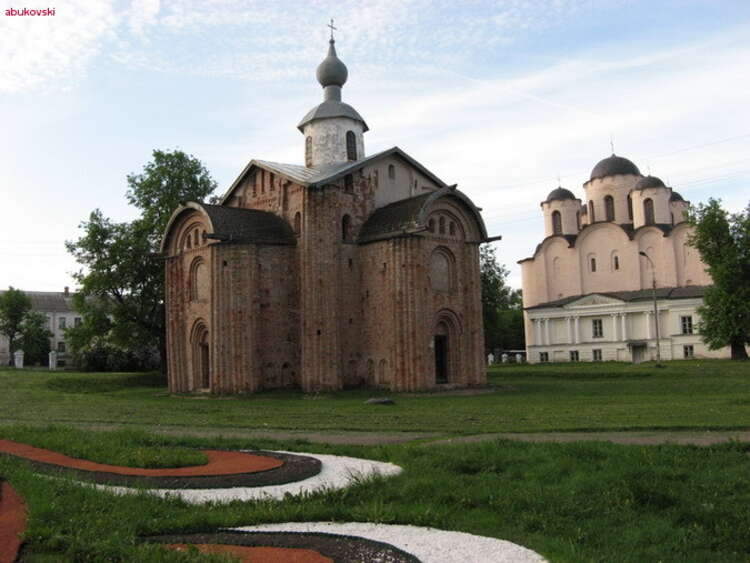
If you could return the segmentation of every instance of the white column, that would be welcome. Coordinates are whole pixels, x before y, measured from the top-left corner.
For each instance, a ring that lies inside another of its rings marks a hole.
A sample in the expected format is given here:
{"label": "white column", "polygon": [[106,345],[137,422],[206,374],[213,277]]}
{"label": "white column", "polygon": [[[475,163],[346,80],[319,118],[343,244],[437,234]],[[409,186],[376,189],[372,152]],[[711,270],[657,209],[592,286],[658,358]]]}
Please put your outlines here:
{"label": "white column", "polygon": [[621,316],[621,328],[622,338],[623,342],[628,340],[627,330],[626,317],[626,313],[622,313]]}
{"label": "white column", "polygon": [[574,343],[576,344],[580,343],[581,339],[580,338],[580,328],[579,323],[580,317],[576,316],[575,318],[574,316]]}
{"label": "white column", "polygon": [[549,318],[545,319],[544,318],[545,336],[545,344],[549,345],[549,344],[553,343],[551,342],[550,333],[550,329],[549,325],[550,323],[550,319]]}
{"label": "white column", "polygon": [[572,328],[572,321],[571,317],[566,317],[567,339],[567,340],[569,344],[573,344],[574,343],[573,339]]}
{"label": "white column", "polygon": [[611,340],[613,341],[617,341],[618,340],[617,335],[617,314],[613,313],[609,316],[611,316],[612,326],[612,336]]}
{"label": "white column", "polygon": [[652,336],[651,319],[651,314],[650,310],[645,312],[646,319],[647,335],[647,339],[651,340]]}
{"label": "white column", "polygon": [[541,330],[541,319],[533,319],[534,345],[542,345]]}

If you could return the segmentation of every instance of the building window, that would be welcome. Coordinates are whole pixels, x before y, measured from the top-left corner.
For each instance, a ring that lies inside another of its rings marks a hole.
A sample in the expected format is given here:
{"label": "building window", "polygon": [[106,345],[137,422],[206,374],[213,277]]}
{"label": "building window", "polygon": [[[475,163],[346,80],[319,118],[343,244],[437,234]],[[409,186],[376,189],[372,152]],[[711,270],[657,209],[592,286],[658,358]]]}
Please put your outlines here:
{"label": "building window", "polygon": [[305,141],[305,163],[306,167],[312,167],[313,163],[312,154],[312,137],[308,136]]}
{"label": "building window", "polygon": [[684,345],[683,348],[683,355],[684,359],[689,359],[694,357],[694,346],[692,345]]}
{"label": "building window", "polygon": [[346,136],[347,159],[350,161],[354,161],[357,160],[356,138],[354,131],[347,131]]}
{"label": "building window", "polygon": [[644,217],[646,225],[651,225],[655,224],[654,209],[653,200],[650,198],[646,198],[643,203],[644,209]]}
{"label": "building window", "polygon": [[592,336],[595,338],[603,338],[603,323],[602,319],[592,319]]}
{"label": "building window", "polygon": [[344,181],[344,191],[347,193],[353,193],[353,178],[352,174],[349,174],[345,176]]}
{"label": "building window", "polygon": [[296,236],[299,236],[301,232],[301,213],[297,212],[294,217],[294,231]]}
{"label": "building window", "polygon": [[580,231],[581,229],[581,213],[580,211],[576,211],[576,220],[577,230]]}
{"label": "building window", "polygon": [[445,235],[445,219],[444,217],[440,217],[439,220],[439,234],[443,235],[444,233]]}
{"label": "building window", "polygon": [[64,341],[60,341],[57,345],[57,352],[60,353],[65,353],[66,351],[66,344]]}
{"label": "building window", "polygon": [[548,352],[540,352],[539,355],[539,361],[543,363],[545,363],[549,361],[549,356]]}
{"label": "building window", "polygon": [[456,231],[455,227],[455,223],[451,221],[449,225],[449,235],[451,236],[455,236]]}
{"label": "building window", "polygon": [[684,335],[688,335],[693,334],[693,323],[692,316],[689,315],[680,317],[681,327],[681,333]]}
{"label": "building window", "polygon": [[350,227],[351,219],[349,215],[344,215],[342,218],[341,225],[342,241],[346,242],[350,242]]}
{"label": "building window", "polygon": [[58,320],[58,328],[61,329],[65,329],[66,327],[66,318],[64,317],[60,317]]}
{"label": "building window", "polygon": [[562,227],[561,216],[560,212],[556,210],[552,214],[552,220],[553,234],[557,235],[562,234]]}
{"label": "building window", "polygon": [[591,257],[590,260],[590,268],[591,272],[596,272],[596,259],[595,257]]}
{"label": "building window", "polygon": [[396,175],[395,170],[395,166],[392,164],[391,163],[388,167],[388,175],[389,179],[394,180],[395,180]]}
{"label": "building window", "polygon": [[593,361],[602,361],[602,350],[600,349],[595,349],[591,352],[593,352]]}
{"label": "building window", "polygon": [[605,213],[606,221],[615,221],[615,214],[614,201],[612,196],[608,195],[604,198]]}
{"label": "building window", "polygon": [[589,202],[589,224],[593,224],[595,221],[594,203],[592,199]]}
{"label": "building window", "polygon": [[80,317],[75,317],[74,320],[74,326],[77,327],[81,326],[82,322],[82,318]]}
{"label": "building window", "polygon": [[619,261],[619,256],[615,255],[613,257],[613,269],[615,270],[619,270],[620,266]]}
{"label": "building window", "polygon": [[572,350],[569,352],[570,356],[570,361],[573,362],[578,362],[579,360],[579,354],[578,350]]}
{"label": "building window", "polygon": [[434,233],[435,231],[435,224],[434,219],[430,219],[428,223],[428,230],[430,233]]}
{"label": "building window", "polygon": [[633,219],[633,211],[632,196],[628,193],[627,200],[628,217],[631,222]]}

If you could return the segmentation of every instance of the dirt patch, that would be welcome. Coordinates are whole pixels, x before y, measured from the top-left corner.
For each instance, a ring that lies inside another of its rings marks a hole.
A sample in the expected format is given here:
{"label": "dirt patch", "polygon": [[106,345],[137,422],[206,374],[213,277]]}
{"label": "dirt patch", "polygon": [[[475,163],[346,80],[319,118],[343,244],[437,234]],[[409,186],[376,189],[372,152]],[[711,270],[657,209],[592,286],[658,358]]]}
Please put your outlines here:
{"label": "dirt patch", "polygon": [[109,465],[74,458],[52,451],[8,440],[0,440],[0,453],[26,459],[37,470],[49,473],[64,473],[80,479],[113,485],[130,486],[140,484],[147,486],[165,488],[226,488],[243,486],[247,487],[276,485],[299,481],[318,474],[322,466],[319,460],[311,457],[273,452],[260,452],[252,453],[218,450],[202,450],[209,461],[204,465],[175,468],[147,469]]}
{"label": "dirt patch", "polygon": [[222,544],[166,544],[170,548],[179,551],[188,551],[191,545],[202,553],[208,554],[229,556],[243,563],[255,563],[259,562],[268,563],[334,563],[333,559],[324,556],[312,550],[304,549],[269,547],[257,547],[237,546]]}
{"label": "dirt patch", "polygon": [[7,482],[3,481],[0,485],[0,563],[12,563],[16,558],[22,543],[21,536],[26,527],[26,505],[20,496]]}
{"label": "dirt patch", "polygon": [[[375,561],[386,563],[419,563],[418,558],[388,544],[359,537],[319,533],[275,532],[217,532],[219,533],[162,535],[143,538],[144,541],[171,545],[178,544],[224,546],[237,546],[267,548],[282,548],[300,550],[308,550],[327,559],[317,560],[310,559],[300,560],[306,562],[329,560],[338,563],[369,563]],[[255,561],[268,561],[265,559],[256,559]]]}

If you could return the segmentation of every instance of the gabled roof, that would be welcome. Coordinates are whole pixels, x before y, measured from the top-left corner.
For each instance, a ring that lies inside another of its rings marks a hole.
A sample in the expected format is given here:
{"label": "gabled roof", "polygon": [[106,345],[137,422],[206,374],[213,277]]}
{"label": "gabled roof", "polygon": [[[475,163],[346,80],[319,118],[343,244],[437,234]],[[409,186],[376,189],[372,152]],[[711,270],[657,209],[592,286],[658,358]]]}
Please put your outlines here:
{"label": "gabled roof", "polygon": [[[27,291],[22,291],[30,300],[32,305],[32,309],[36,311],[45,313],[52,312],[74,312],[73,301],[73,293],[55,292]],[[0,297],[7,291],[0,290]]]}
{"label": "gabled roof", "polygon": [[409,164],[427,177],[439,187],[447,186],[444,182],[425,167],[398,147],[391,148],[374,154],[360,160],[330,165],[314,167],[307,167],[300,165],[273,162],[254,159],[249,162],[221,199],[221,204],[224,204],[253,167],[264,169],[279,175],[305,187],[313,188],[334,182],[353,172],[382,158],[390,156],[396,156]]}
{"label": "gabled roof", "polygon": [[453,186],[446,186],[438,190],[401,200],[379,208],[371,215],[362,227],[357,241],[363,243],[376,241],[412,232],[418,232],[425,229],[427,217],[434,202],[445,197],[454,198],[464,205],[475,220],[482,242],[488,239],[486,228],[479,210],[468,197]]}
{"label": "gabled roof", "polygon": [[191,211],[197,211],[207,217],[212,236],[224,242],[292,245],[296,245],[296,237],[290,225],[282,218],[270,212],[257,210],[189,202],[179,207],[172,215],[165,230],[160,251],[164,252],[167,246],[172,226],[182,214]]}
{"label": "gabled roof", "polygon": [[[599,295],[619,300],[623,302],[627,302],[648,301],[653,299],[651,289],[611,292],[595,292],[581,295],[571,296],[525,308],[527,310],[532,310],[546,308],[561,308],[577,301],[593,295]],[[669,299],[667,300],[694,298],[702,297],[709,286],[686,286],[682,287],[669,287],[656,289],[656,297],[658,300]]]}

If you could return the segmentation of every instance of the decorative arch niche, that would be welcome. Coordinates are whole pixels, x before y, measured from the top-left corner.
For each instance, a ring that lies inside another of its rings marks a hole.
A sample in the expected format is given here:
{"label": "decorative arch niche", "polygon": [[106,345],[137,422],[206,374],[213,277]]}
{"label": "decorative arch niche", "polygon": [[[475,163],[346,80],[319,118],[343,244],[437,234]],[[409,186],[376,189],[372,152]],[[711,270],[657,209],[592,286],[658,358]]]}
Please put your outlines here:
{"label": "decorative arch niche", "polygon": [[200,319],[195,322],[191,335],[191,353],[193,380],[192,388],[197,389],[208,390],[211,388],[210,365],[210,349],[209,332],[205,321]]}
{"label": "decorative arch niche", "polygon": [[429,261],[429,275],[431,288],[435,291],[448,293],[452,291],[455,286],[455,258],[452,252],[448,248],[442,247],[438,247],[431,253]]}
{"label": "decorative arch niche", "polygon": [[208,267],[205,260],[199,256],[194,259],[191,263],[189,273],[189,295],[190,301],[195,302],[203,301],[207,299],[209,287],[209,278]]}

